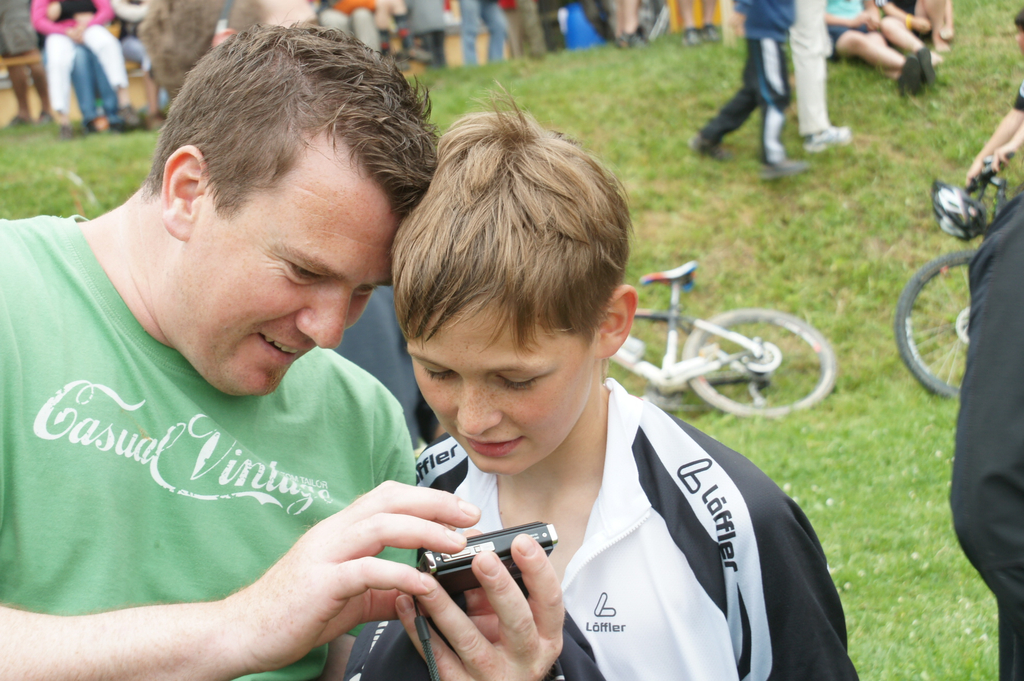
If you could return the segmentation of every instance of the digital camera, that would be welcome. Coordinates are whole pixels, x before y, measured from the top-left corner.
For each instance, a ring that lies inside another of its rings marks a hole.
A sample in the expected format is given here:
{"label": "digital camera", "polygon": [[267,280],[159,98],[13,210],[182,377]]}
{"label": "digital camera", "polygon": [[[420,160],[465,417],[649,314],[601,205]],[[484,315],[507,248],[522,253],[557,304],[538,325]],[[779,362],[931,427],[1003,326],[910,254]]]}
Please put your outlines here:
{"label": "digital camera", "polygon": [[454,595],[470,589],[477,588],[479,584],[471,569],[472,560],[477,554],[487,551],[495,552],[517,582],[522,586],[521,572],[511,557],[511,545],[514,538],[521,534],[527,534],[537,541],[547,554],[551,553],[558,541],[554,525],[539,522],[504,529],[467,538],[467,546],[459,553],[449,554],[421,549],[418,564],[418,569],[434,576],[443,588],[450,594]]}

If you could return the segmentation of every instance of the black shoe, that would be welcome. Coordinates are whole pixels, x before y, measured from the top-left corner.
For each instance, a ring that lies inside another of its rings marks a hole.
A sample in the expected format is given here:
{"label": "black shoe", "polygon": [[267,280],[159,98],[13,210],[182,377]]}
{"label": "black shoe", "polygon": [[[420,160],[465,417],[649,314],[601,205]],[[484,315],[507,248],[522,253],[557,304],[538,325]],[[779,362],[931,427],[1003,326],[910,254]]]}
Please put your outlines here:
{"label": "black shoe", "polygon": [[897,80],[897,85],[901,95],[914,95],[918,94],[921,88],[922,80],[922,70],[921,63],[916,55],[912,54],[906,56],[906,61]]}
{"label": "black shoe", "polygon": [[708,157],[718,161],[725,161],[732,158],[732,154],[721,147],[720,143],[713,143],[706,139],[698,132],[689,142],[689,147],[700,155]]}
{"label": "black shoe", "polygon": [[638,28],[638,30],[631,34],[623,34],[616,37],[616,46],[623,49],[634,48],[639,48],[644,47],[648,44],[647,41]]}
{"label": "black shoe", "polygon": [[701,36],[704,42],[720,42],[721,36],[719,31],[715,25],[708,24],[701,30]]}
{"label": "black shoe", "polygon": [[122,106],[118,111],[118,115],[123,122],[125,131],[137,129],[141,127],[141,121],[137,113],[130,105]]}
{"label": "black shoe", "polygon": [[923,47],[915,53],[920,64],[923,82],[928,85],[932,85],[936,81],[936,76],[933,65],[930,52],[927,47]]}
{"label": "black shoe", "polygon": [[66,141],[74,139],[74,133],[71,125],[61,125],[59,131],[59,140]]}
{"label": "black shoe", "polygon": [[686,28],[684,34],[682,41],[683,45],[689,47],[699,46],[702,42],[701,33],[695,28]]}

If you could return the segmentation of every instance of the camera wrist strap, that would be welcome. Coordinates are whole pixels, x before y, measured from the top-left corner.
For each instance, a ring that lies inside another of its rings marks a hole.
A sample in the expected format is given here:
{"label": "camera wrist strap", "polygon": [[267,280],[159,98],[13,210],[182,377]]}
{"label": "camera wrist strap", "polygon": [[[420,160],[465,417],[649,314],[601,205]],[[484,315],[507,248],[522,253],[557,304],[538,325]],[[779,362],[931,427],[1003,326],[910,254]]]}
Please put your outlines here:
{"label": "camera wrist strap", "polygon": [[414,597],[414,604],[416,615],[414,622],[416,627],[418,637],[421,643],[429,674],[431,681],[441,681],[432,648],[430,631],[427,619],[424,615],[420,614],[418,603]]}

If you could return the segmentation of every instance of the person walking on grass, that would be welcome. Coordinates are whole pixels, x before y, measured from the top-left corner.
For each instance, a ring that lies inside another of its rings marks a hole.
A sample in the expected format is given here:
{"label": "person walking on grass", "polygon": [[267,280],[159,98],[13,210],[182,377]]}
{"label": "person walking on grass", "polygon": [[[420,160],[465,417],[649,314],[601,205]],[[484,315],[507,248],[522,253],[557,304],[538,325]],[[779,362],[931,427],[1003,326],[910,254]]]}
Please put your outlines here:
{"label": "person walking on grass", "polygon": [[790,31],[790,38],[795,76],[799,129],[805,151],[809,153],[819,153],[831,147],[849,144],[853,138],[849,127],[832,125],[829,115],[826,95],[827,77],[827,59],[833,52],[825,20],[826,0],[795,0],[796,19]]}
{"label": "person walking on grass", "polygon": [[720,146],[723,137],[743,125],[756,108],[760,108],[762,113],[761,147],[762,179],[772,180],[806,171],[809,164],[788,158],[781,140],[781,135],[785,120],[785,112],[791,97],[784,45],[788,31],[795,21],[794,0],[736,0],[733,20],[736,33],[747,38],[747,59],[744,67],[742,87],[736,94],[702,130],[690,140],[690,147],[699,154],[717,160],[726,160],[732,155]]}

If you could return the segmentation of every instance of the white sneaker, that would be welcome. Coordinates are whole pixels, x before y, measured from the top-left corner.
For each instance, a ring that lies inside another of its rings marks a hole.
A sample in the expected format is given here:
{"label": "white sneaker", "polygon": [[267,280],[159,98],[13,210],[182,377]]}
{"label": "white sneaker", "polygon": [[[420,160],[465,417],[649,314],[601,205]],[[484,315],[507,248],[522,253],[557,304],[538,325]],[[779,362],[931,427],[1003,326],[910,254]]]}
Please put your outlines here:
{"label": "white sneaker", "polygon": [[816,153],[824,151],[829,147],[846,145],[850,143],[852,139],[852,131],[847,127],[838,127],[832,126],[820,132],[810,135],[804,136],[804,150],[810,153]]}

